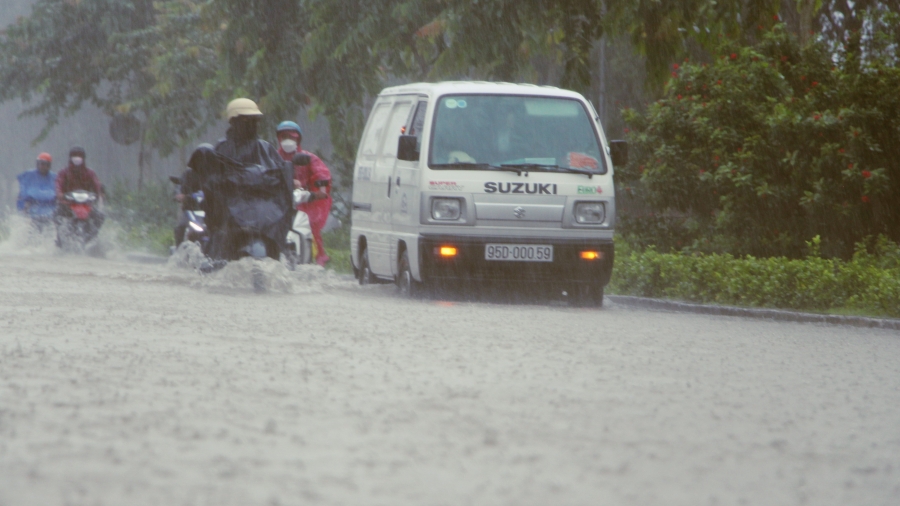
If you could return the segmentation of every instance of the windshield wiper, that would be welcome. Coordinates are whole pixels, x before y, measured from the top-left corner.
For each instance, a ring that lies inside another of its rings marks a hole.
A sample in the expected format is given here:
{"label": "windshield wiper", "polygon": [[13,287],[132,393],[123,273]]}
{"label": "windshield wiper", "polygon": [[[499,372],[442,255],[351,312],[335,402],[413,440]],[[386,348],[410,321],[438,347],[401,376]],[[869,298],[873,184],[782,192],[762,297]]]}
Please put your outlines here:
{"label": "windshield wiper", "polygon": [[527,177],[527,168],[504,164],[499,166],[487,163],[473,162],[455,162],[451,163],[433,164],[429,165],[433,169],[448,169],[479,170],[490,170],[516,172],[520,177],[524,171]]}
{"label": "windshield wiper", "polygon": [[562,166],[551,164],[523,163],[521,164],[502,164],[501,167],[513,169],[527,170],[542,171],[540,170],[575,173],[586,175],[591,179],[597,173],[588,170]]}

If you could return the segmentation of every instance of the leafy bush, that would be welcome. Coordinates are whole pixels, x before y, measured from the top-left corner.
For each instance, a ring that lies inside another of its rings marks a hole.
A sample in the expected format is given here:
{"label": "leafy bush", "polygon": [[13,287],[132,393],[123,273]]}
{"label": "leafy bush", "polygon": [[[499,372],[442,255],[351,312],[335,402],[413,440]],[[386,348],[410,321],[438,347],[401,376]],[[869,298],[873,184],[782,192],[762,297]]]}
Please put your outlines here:
{"label": "leafy bush", "polygon": [[819,41],[802,48],[779,24],[752,47],[722,46],[714,62],[675,64],[663,98],[650,106],[645,114],[630,110],[624,111],[632,147],[631,163],[617,173],[617,183],[649,206],[654,216],[623,216],[621,229],[639,245],[655,244],[661,249],[800,258],[807,252],[807,239],[820,235],[824,255],[849,259],[861,238],[882,234],[900,240],[900,127],[900,72],[894,58],[873,51],[864,62],[849,53],[834,52]]}
{"label": "leafy bush", "polygon": [[704,303],[819,311],[850,309],[869,314],[900,317],[900,246],[881,235],[878,239],[858,243],[850,261],[819,257],[821,240],[817,237],[805,244],[810,255],[803,259],[791,259],[784,257],[757,258],[752,256],[738,257],[728,254],[709,254],[661,253],[652,247],[642,252],[630,249],[626,244],[618,244],[616,263],[610,289],[618,294],[668,298]]}
{"label": "leafy bush", "polygon": [[326,251],[331,259],[327,267],[334,270],[339,273],[352,273],[352,267],[350,249],[350,227],[349,220],[342,220],[343,226],[323,234],[323,241]]}
{"label": "leafy bush", "polygon": [[178,203],[173,200],[173,185],[164,181],[154,181],[144,184],[140,190],[130,188],[124,181],[117,181],[107,193],[107,215],[120,226],[119,240],[122,246],[140,249],[159,254],[168,254],[169,247],[174,244],[173,228],[178,216]]}

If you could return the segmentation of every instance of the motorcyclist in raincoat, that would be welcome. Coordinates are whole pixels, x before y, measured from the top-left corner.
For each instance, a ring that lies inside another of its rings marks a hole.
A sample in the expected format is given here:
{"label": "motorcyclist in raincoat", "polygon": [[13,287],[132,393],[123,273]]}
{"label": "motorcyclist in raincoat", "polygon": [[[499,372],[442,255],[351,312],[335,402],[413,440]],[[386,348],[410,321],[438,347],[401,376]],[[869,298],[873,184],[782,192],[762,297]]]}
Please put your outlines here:
{"label": "motorcyclist in raincoat", "polygon": [[266,242],[266,255],[277,260],[285,245],[287,232],[290,228],[294,215],[292,189],[293,169],[290,163],[284,161],[274,146],[258,138],[257,130],[262,113],[252,99],[240,98],[232,101],[227,106],[226,115],[230,125],[225,137],[212,149],[202,147],[195,150],[188,165],[199,177],[205,197],[206,223],[210,232],[208,256],[215,260],[236,260],[242,256],[242,244],[248,236],[263,237]]}
{"label": "motorcyclist in raincoat", "polygon": [[52,221],[56,208],[56,189],[55,184],[56,174],[51,171],[52,157],[49,153],[40,153],[36,160],[36,168],[22,173],[18,175],[19,191],[16,203],[17,210],[28,215],[40,229],[44,223]]}
{"label": "motorcyclist in raincoat", "polygon": [[[68,165],[56,176],[56,196],[58,204],[56,212],[57,226],[63,219],[74,217],[71,209],[66,203],[64,194],[78,190],[85,190],[95,194],[101,204],[104,194],[104,190],[96,173],[85,165],[86,156],[84,148],[76,146],[70,149]],[[105,220],[105,215],[99,210],[97,206],[93,206],[88,219],[91,223],[94,231],[98,231]]]}
{"label": "motorcyclist in raincoat", "polygon": [[332,206],[331,187],[332,180],[330,171],[323,161],[316,155],[301,148],[302,133],[298,124],[292,121],[284,121],[277,126],[277,133],[279,144],[278,152],[284,160],[290,161],[298,153],[309,155],[310,161],[309,166],[294,165],[294,183],[296,187],[304,188],[312,193],[308,202],[297,204],[297,209],[304,212],[308,215],[311,229],[316,247],[316,263],[321,266],[326,265],[330,259],[325,250],[322,238],[322,230],[326,223]]}

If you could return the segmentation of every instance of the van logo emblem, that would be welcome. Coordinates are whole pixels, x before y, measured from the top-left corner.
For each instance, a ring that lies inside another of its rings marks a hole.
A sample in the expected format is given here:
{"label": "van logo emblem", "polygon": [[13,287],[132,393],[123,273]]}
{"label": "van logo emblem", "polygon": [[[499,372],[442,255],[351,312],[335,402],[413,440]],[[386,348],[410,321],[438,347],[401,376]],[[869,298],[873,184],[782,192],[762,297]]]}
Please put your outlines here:
{"label": "van logo emblem", "polygon": [[525,210],[522,206],[518,206],[513,209],[513,213],[516,218],[521,219],[525,217]]}

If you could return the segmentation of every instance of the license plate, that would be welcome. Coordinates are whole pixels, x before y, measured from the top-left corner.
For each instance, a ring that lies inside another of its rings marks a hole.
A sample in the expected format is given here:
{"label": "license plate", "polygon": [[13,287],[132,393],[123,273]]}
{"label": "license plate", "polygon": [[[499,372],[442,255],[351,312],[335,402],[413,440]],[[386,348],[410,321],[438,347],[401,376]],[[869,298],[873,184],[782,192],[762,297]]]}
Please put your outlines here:
{"label": "license plate", "polygon": [[494,261],[512,261],[535,262],[553,262],[553,245],[547,245],[509,244],[486,244],[485,249],[485,260]]}

